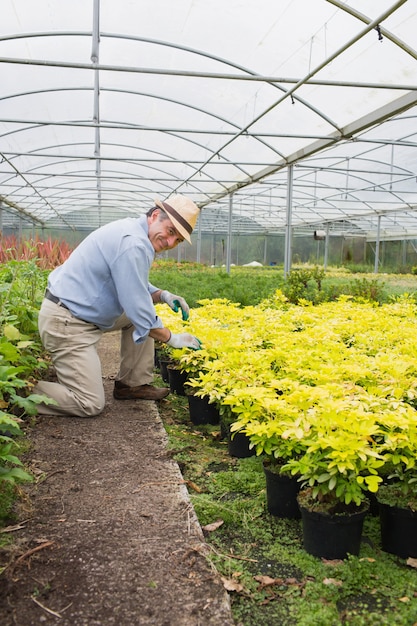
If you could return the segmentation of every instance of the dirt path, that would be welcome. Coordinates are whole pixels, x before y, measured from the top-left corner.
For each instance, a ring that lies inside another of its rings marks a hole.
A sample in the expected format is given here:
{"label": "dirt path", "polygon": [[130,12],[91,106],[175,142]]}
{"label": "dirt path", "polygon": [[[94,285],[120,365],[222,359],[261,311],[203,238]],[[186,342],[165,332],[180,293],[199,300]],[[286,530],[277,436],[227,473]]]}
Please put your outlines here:
{"label": "dirt path", "polygon": [[2,555],[2,561],[9,559],[9,565],[0,578],[0,622],[2,626],[31,626],[38,624],[69,626],[145,625],[160,626],[233,626],[229,603],[221,582],[204,557],[204,539],[177,465],[167,454],[165,433],[155,402],[114,401],[112,376],[116,373],[118,358],[117,335],[106,335],[100,345],[107,402],[104,413],[95,419],[63,418],[42,418],[32,430],[31,467],[40,476],[37,485],[28,489],[30,511],[22,514],[22,528],[13,532],[18,548],[13,554]]}

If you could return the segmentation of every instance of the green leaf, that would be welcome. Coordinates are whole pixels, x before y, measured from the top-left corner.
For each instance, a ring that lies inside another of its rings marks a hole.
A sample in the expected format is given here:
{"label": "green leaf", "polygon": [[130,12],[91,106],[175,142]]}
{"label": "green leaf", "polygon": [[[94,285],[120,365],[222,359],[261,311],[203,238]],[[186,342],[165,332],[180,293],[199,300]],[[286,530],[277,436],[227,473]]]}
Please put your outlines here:
{"label": "green leaf", "polygon": [[0,432],[9,432],[14,435],[20,435],[21,431],[17,418],[1,411],[0,412]]}
{"label": "green leaf", "polygon": [[0,462],[6,462],[21,466],[22,462],[14,455],[9,453],[6,449],[14,446],[15,445],[13,441],[12,440],[11,446],[7,444],[2,448],[6,448],[4,449],[3,450],[0,446]]}
{"label": "green leaf", "polygon": [[367,485],[370,492],[375,493],[378,491],[379,484],[382,482],[382,478],[379,476],[374,475],[370,476],[365,476],[365,481]]}
{"label": "green leaf", "polygon": [[27,397],[37,403],[43,403],[47,405],[58,405],[57,401],[43,394],[31,394]]}
{"label": "green leaf", "polygon": [[7,481],[13,483],[22,481],[23,482],[31,482],[35,479],[28,473],[20,468],[4,468],[0,467],[0,481]]}
{"label": "green leaf", "polygon": [[320,475],[316,479],[318,483],[323,483],[328,481],[331,477],[332,476],[328,473],[324,473]]}
{"label": "green leaf", "polygon": [[20,341],[17,343],[17,347],[20,349],[24,349],[32,345],[34,345],[34,342],[29,340],[23,340],[25,341]]}
{"label": "green leaf", "polygon": [[0,354],[2,354],[7,361],[12,362],[16,362],[20,355],[19,350],[11,343],[7,341],[0,341]]}
{"label": "green leaf", "polygon": [[329,490],[333,490],[337,483],[337,478],[338,477],[334,476],[330,479],[329,484]]}
{"label": "green leaf", "polygon": [[14,326],[9,324],[6,324],[3,329],[3,333],[5,337],[6,337],[10,340],[18,340],[20,337],[20,333],[18,329]]}

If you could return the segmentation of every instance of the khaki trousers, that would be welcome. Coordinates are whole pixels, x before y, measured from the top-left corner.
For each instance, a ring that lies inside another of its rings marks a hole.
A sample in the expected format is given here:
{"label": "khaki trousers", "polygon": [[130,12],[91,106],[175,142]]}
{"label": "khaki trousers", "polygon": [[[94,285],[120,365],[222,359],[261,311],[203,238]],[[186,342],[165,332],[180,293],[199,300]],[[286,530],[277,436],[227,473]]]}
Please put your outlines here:
{"label": "khaki trousers", "polygon": [[[44,347],[50,354],[56,373],[58,382],[39,381],[35,387],[34,392],[44,394],[56,401],[57,405],[40,404],[38,408],[39,414],[60,415],[87,417],[98,415],[104,408],[105,402],[101,365],[97,350],[97,345],[104,331],[94,325],[74,317],[69,310],[44,298],[39,314],[39,331]],[[126,316],[122,315],[108,332],[121,330],[120,359],[119,373],[116,378],[127,385],[134,386],[152,383],[154,363],[154,341],[150,337],[142,344],[135,344],[132,337],[133,326]]]}

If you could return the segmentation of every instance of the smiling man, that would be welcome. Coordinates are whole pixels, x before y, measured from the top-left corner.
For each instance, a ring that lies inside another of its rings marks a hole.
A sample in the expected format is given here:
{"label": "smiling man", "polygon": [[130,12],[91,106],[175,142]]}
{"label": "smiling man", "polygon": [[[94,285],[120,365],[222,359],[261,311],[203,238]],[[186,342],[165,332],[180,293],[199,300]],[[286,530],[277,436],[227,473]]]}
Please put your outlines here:
{"label": "smiling man", "polygon": [[165,342],[173,347],[199,349],[200,341],[189,333],[173,334],[156,314],[154,303],[165,302],[175,311],[181,310],[184,321],[188,318],[189,308],[184,298],[149,284],[149,273],[155,254],[175,247],[184,240],[191,244],[190,236],[197,221],[199,208],[189,199],[179,194],[164,201],[156,200],[154,207],[141,217],[118,220],[99,228],[84,239],[65,262],[50,273],[46,292],[39,315],[39,331],[45,349],[49,351],[59,382],[39,381],[34,392],[45,394],[56,401],[57,405],[39,405],[39,413],[88,417],[98,415],[103,409],[105,403],[100,361],[97,352],[97,344],[103,332],[121,330],[120,366],[113,393],[116,399],[160,400],[169,394],[169,389],[153,387],[154,340]]}

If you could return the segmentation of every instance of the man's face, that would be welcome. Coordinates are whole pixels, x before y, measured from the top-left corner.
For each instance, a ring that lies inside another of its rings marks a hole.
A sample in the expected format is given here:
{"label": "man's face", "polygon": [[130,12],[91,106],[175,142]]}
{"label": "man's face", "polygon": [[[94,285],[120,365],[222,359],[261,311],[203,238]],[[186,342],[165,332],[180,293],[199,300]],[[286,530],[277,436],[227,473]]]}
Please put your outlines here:
{"label": "man's face", "polygon": [[183,238],[174,227],[170,219],[165,216],[160,209],[156,209],[148,219],[148,237],[156,253],[171,249],[175,247],[184,240]]}

